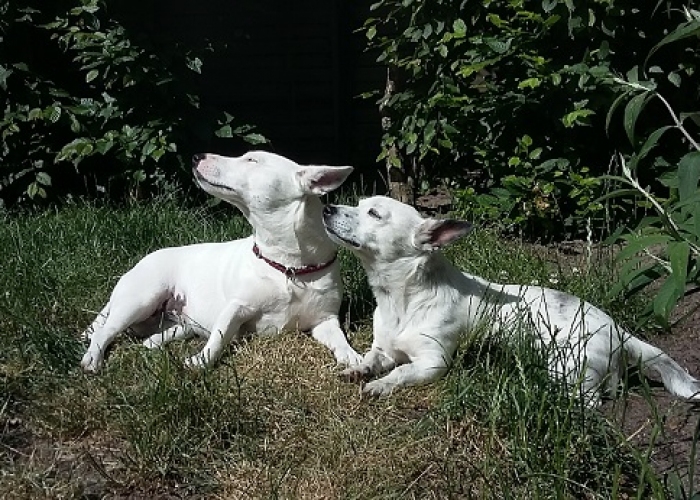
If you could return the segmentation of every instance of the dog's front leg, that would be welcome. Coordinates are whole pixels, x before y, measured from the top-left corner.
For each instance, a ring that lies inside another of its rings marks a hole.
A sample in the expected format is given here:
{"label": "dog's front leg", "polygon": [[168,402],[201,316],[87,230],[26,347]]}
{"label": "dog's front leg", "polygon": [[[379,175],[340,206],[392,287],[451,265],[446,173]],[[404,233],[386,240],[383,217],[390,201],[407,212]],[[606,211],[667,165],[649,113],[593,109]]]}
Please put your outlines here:
{"label": "dog's front leg", "polygon": [[344,333],[341,328],[337,317],[335,316],[324,321],[312,328],[311,333],[313,338],[330,349],[334,355],[338,363],[344,365],[353,366],[359,364],[363,358],[350,346]]}
{"label": "dog's front leg", "polygon": [[225,348],[231,341],[235,337],[239,337],[240,327],[255,316],[256,309],[239,301],[233,301],[218,315],[206,344],[200,352],[186,360],[186,366],[196,368],[210,366],[214,364],[221,356]]}
{"label": "dog's front leg", "polygon": [[409,363],[404,364],[397,367],[384,377],[368,383],[363,387],[363,393],[372,396],[380,397],[389,395],[398,387],[421,385],[432,382],[442,377],[447,371],[448,367],[443,358],[437,357],[428,357],[424,358],[419,358]]}

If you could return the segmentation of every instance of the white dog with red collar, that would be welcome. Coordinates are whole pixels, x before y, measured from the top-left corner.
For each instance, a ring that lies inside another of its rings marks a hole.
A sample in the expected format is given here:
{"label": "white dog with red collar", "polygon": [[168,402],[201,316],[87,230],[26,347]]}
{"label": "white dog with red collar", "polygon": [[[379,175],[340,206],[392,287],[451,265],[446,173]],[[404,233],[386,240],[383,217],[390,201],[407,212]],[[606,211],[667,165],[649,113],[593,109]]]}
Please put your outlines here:
{"label": "white dog with red collar", "polygon": [[230,342],[249,332],[275,332],[287,329],[309,330],[314,338],[329,348],[340,364],[355,365],[362,359],[348,343],[339,323],[338,314],[342,296],[342,285],[335,247],[322,226],[322,205],[319,196],[338,188],[352,171],[352,167],[302,166],[273,153],[255,151],[236,158],[207,154],[193,156],[193,172],[200,186],[207,192],[232,204],[241,210],[253,228],[253,236],[224,243],[207,243],[162,249],[147,255],[118,281],[108,302],[84,334],[91,342],[80,364],[87,371],[97,371],[102,365],[105,351],[119,333],[128,330],[146,339],[144,345],[154,348],[173,340],[198,335],[209,337],[201,352],[186,360],[189,367],[214,364]]}

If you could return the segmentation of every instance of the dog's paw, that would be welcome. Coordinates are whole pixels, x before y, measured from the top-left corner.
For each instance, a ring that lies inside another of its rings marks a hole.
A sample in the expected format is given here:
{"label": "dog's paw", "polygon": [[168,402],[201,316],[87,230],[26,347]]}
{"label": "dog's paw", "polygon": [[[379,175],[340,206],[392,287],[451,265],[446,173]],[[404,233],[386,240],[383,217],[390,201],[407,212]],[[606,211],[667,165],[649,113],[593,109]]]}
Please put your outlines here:
{"label": "dog's paw", "polygon": [[391,395],[395,388],[395,385],[390,383],[385,382],[380,379],[368,383],[363,387],[362,391],[364,395],[371,397],[386,397]]}
{"label": "dog's paw", "polygon": [[353,383],[357,383],[361,382],[366,379],[370,376],[370,371],[368,367],[359,365],[361,366],[354,366],[346,369],[341,372],[340,377],[343,381]]}
{"label": "dog's paw", "polygon": [[336,360],[339,365],[347,366],[351,367],[359,365],[363,361],[363,356],[351,348],[350,348],[341,353],[336,353]]}
{"label": "dog's paw", "polygon": [[101,354],[97,354],[87,351],[83,357],[81,361],[81,365],[82,369],[86,372],[92,373],[96,373],[101,368],[102,364],[102,358]]}

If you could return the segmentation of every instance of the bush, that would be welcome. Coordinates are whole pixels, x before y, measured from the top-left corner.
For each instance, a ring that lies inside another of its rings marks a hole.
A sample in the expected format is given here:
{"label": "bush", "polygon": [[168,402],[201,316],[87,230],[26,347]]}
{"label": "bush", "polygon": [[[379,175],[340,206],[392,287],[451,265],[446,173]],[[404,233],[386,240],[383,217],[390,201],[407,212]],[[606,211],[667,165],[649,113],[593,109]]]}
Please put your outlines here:
{"label": "bush", "polygon": [[[620,239],[626,245],[617,258],[626,262],[621,271],[620,281],[611,293],[637,294],[654,283],[660,284],[641,319],[642,323],[653,318],[663,326],[668,328],[670,314],[683,296],[700,291],[700,179],[700,112],[676,112],[671,103],[659,90],[667,80],[680,88],[682,80],[694,73],[695,66],[685,66],[669,71],[653,64],[657,60],[652,56],[670,44],[676,45],[687,38],[697,40],[700,35],[700,12],[686,8],[686,19],[653,47],[644,65],[629,72],[626,79],[615,78],[614,85],[620,95],[611,108],[608,122],[620,105],[625,102],[623,124],[633,150],[632,154],[619,157],[623,176],[610,177],[626,186],[607,195],[629,201],[639,197],[637,205],[647,208],[650,214],[628,228],[622,226],[611,239]],[[650,177],[650,172],[658,181],[647,187],[639,179]],[[646,128],[636,126],[643,118],[647,118]]]}
{"label": "bush", "polygon": [[[382,157],[424,186],[445,183],[457,191],[458,208],[499,221],[537,237],[581,235],[590,221],[594,229],[604,227],[611,217],[610,208],[597,201],[607,186],[600,176],[607,173],[619,133],[607,137],[604,126],[605,114],[617,95],[604,81],[642,62],[652,45],[679,22],[683,15],[668,2],[638,2],[619,0],[592,3],[575,0],[454,2],[450,1],[379,0],[372,8],[378,13],[364,25],[371,46],[380,51],[379,60],[390,67],[395,90],[380,103],[386,116]],[[668,64],[684,63],[687,70],[697,59],[697,53],[678,52],[666,54]],[[683,88],[697,88],[697,74],[682,82]]]}
{"label": "bush", "polygon": [[221,115],[217,123],[217,112],[201,107],[196,91],[196,79],[202,68],[202,47],[158,46],[126,28],[119,18],[118,5],[108,12],[105,2],[98,0],[67,0],[49,3],[32,0],[0,0],[0,88],[5,93],[0,130],[3,142],[0,151],[0,202],[7,204],[70,194],[94,194],[114,183],[114,192],[121,195],[127,187],[133,196],[150,187],[165,187],[179,176],[190,175],[179,152],[187,157],[216,133],[223,137],[240,137],[255,144],[265,139],[245,125],[235,125],[231,115]]}

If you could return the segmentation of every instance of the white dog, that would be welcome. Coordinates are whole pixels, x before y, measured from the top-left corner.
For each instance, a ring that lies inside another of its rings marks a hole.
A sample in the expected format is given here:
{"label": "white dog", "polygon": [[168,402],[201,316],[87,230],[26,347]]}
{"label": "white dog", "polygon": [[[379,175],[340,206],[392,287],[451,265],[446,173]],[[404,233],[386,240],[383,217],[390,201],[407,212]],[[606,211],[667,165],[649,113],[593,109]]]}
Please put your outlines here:
{"label": "white dog", "polygon": [[120,332],[129,329],[139,336],[148,337],[144,343],[147,347],[157,347],[169,341],[198,334],[209,338],[203,350],[186,362],[191,366],[210,365],[218,359],[229,342],[247,332],[273,332],[284,329],[310,330],[313,337],[331,350],[339,363],[354,365],[363,359],[351,347],[339,325],[338,314],[342,296],[342,287],[339,264],[336,260],[336,247],[325,232],[321,221],[323,206],[319,197],[339,186],[352,171],[352,167],[300,166],[288,159],[268,152],[251,152],[235,158],[206,154],[193,156],[193,172],[200,186],[207,192],[232,204],[241,210],[253,228],[253,235],[247,238],[223,243],[208,243],[162,249],[147,255],[119,280],[108,303],[84,334],[92,339],[81,363],[86,371],[95,371],[100,368],[106,349]]}
{"label": "white dog", "polygon": [[699,399],[700,383],[689,375],[668,355],[624,331],[603,311],[572,295],[539,286],[499,285],[459,271],[437,250],[469,232],[470,224],[461,221],[425,219],[412,207],[386,197],[374,197],[361,201],[357,207],[329,205],[324,209],[324,225],[331,236],[358,256],[365,269],[377,303],[374,318],[372,347],[359,365],[347,369],[342,373],[346,379],[358,381],[387,372],[385,376],[366,384],[363,390],[370,395],[384,396],[399,387],[425,383],[438,379],[447,371],[459,342],[460,333],[482,322],[488,322],[494,329],[513,326],[515,321],[525,319],[536,335],[535,343],[543,347],[555,342],[549,363],[552,373],[566,376],[571,383],[581,382],[583,394],[589,404],[597,405],[605,382],[610,390],[617,388],[621,350],[625,350],[631,357],[659,373],[667,390],[680,397]]}

